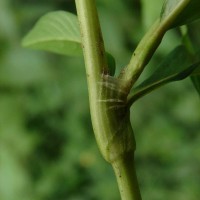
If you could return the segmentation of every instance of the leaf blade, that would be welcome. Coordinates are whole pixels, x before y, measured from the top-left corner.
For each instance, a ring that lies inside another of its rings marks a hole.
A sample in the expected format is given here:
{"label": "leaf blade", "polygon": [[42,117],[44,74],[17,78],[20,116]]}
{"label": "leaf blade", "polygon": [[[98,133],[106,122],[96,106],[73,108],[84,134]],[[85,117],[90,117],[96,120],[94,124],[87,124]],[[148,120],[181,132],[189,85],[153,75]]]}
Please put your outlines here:
{"label": "leaf blade", "polygon": [[79,28],[77,17],[73,14],[68,12],[62,11],[55,11],[47,14],[40,18],[33,28],[24,38],[22,42],[22,46],[32,48],[34,49],[45,50],[56,53],[73,56],[82,55],[81,42],[81,40]]}
{"label": "leaf blade", "polygon": [[200,96],[200,75],[197,76],[191,76],[191,81],[192,79],[193,84],[197,91]]}
{"label": "leaf blade", "polygon": [[108,63],[109,75],[114,76],[115,74],[116,66],[116,62],[114,58],[110,53],[106,52],[107,62]]}

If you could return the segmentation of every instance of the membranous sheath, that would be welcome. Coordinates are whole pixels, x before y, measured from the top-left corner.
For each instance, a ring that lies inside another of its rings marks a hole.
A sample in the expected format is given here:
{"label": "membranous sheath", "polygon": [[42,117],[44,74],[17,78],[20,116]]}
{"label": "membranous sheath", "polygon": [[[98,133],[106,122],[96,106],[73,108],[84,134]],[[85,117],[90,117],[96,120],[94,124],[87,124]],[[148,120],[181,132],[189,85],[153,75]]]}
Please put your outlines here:
{"label": "membranous sheath", "polygon": [[[100,137],[103,141],[104,145],[104,151],[103,149],[104,158],[109,162],[113,162],[125,153],[126,153],[135,149],[135,143],[133,134],[130,122],[130,112],[127,106],[127,92],[125,88],[120,83],[119,79],[108,75],[101,75],[101,79],[98,83],[98,98],[96,104],[100,107],[101,113],[101,118],[104,124],[107,128],[102,130]],[[117,147],[118,151],[115,151]]]}

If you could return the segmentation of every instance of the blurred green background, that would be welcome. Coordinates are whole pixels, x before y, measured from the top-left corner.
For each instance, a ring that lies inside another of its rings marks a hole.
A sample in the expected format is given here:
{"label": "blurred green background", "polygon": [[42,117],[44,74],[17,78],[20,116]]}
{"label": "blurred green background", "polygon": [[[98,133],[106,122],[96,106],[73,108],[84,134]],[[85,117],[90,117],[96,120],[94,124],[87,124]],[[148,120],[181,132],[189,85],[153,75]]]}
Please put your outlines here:
{"label": "blurred green background", "polygon": [[[86,80],[83,59],[66,57],[40,51],[35,51],[22,48],[20,44],[22,38],[42,15],[50,11],[59,10],[66,10],[76,13],[74,0],[44,0],[40,1],[28,0],[0,0],[0,200],[119,200],[119,194],[112,170],[108,164],[104,162],[97,148],[91,127]],[[179,200],[198,200],[200,195],[200,110],[199,97],[188,78],[187,79],[181,82],[172,83],[148,95],[136,103],[132,109],[132,122],[135,131],[137,143],[136,162],[138,176],[142,194],[144,200],[174,199]],[[133,50],[145,32],[159,14],[163,0],[97,0],[100,18],[107,50],[113,54],[116,59],[118,70],[127,64]],[[181,43],[178,30],[169,32],[142,76],[141,80],[148,76],[169,51]],[[191,25],[191,33],[196,44],[200,45],[199,29],[200,23]]]}

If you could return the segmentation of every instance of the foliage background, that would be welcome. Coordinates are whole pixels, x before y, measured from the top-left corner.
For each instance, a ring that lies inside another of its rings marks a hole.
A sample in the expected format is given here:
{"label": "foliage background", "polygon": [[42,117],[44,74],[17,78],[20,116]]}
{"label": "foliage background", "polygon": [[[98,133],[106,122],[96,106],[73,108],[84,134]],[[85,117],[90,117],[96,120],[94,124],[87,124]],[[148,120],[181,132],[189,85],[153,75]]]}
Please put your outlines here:
{"label": "foliage background", "polygon": [[[0,0],[0,200],[110,200],[119,199],[119,194],[112,170],[108,164],[104,162],[96,146],[91,126],[84,66],[82,58],[70,58],[44,52],[39,52],[22,48],[20,44],[22,38],[30,29],[40,16],[50,11],[57,10],[67,10],[75,13],[75,5],[73,0],[46,1],[20,0]],[[198,200],[200,195],[199,187],[200,183],[200,125],[199,98],[189,79],[168,85],[143,98],[132,107],[132,121],[135,131],[137,143],[136,161],[137,171],[143,199],[154,200],[166,199],[187,200]],[[133,50],[147,29],[158,15],[162,4],[162,0],[125,0],[97,0],[98,8],[107,50],[113,54],[117,61],[118,70],[127,64]],[[175,30],[168,33],[153,59],[143,74],[141,80],[148,76],[169,51],[181,42],[179,38],[179,31]],[[199,30],[200,22],[191,26],[191,33],[196,44],[200,44]]]}

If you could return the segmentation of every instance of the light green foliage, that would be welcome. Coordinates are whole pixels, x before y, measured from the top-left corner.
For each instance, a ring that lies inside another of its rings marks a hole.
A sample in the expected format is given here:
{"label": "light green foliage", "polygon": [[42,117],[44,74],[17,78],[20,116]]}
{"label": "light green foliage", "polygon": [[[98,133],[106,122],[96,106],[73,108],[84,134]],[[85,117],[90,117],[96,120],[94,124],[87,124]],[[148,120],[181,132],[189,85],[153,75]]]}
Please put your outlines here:
{"label": "light green foliage", "polygon": [[[63,55],[78,56],[82,56],[81,40],[80,33],[77,16],[71,13],[63,11],[54,11],[56,12],[51,12],[45,15],[40,19],[33,28],[26,36],[23,40],[22,45],[29,48],[49,51],[52,52]],[[115,60],[110,53],[107,53],[107,59],[109,67],[110,73],[113,76],[115,72]]]}
{"label": "light green foliage", "polygon": [[29,34],[24,38],[23,42],[23,46],[25,47],[29,47],[37,49],[45,50],[65,55],[81,55],[82,52],[80,42],[80,34],[77,17],[73,14],[68,12],[60,11],[55,11],[57,12],[52,12],[47,14],[40,19],[36,24]]}

